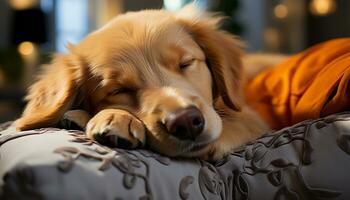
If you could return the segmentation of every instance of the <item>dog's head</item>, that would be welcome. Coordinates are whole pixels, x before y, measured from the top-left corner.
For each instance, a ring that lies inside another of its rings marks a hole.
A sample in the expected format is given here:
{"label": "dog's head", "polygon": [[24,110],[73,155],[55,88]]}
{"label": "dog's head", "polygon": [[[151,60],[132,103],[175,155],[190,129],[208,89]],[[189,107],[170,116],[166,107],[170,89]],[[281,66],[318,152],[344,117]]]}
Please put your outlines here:
{"label": "dog's head", "polygon": [[47,66],[45,71],[31,88],[27,97],[29,102],[22,118],[17,121],[17,127],[21,130],[52,125],[58,121],[65,111],[73,107],[83,108],[93,114],[107,108],[115,108],[127,110],[142,120],[148,129],[147,142],[153,149],[171,156],[195,156],[204,151],[208,145],[219,137],[222,130],[222,120],[219,113],[221,109],[240,110],[240,94],[241,68],[239,43],[234,37],[218,29],[219,18],[206,15],[191,7],[186,8],[177,13],[161,10],[152,10],[128,13],[117,17],[102,28],[89,35],[86,39],[76,46],[69,47],[70,51],[68,55],[57,56],[51,65]]}

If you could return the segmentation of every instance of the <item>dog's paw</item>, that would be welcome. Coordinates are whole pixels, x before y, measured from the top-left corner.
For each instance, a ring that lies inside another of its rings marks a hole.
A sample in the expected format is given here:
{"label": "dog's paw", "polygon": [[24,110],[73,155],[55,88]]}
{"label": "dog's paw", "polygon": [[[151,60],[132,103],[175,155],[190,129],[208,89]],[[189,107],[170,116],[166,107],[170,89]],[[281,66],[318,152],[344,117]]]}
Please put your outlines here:
{"label": "dog's paw", "polygon": [[102,144],[107,145],[112,147],[116,147],[130,149],[135,148],[139,146],[143,146],[145,144],[145,140],[146,128],[142,121],[138,119],[130,113],[126,111],[118,109],[106,109],[101,111],[90,120],[87,125],[86,129],[86,133],[89,138],[93,139]]}

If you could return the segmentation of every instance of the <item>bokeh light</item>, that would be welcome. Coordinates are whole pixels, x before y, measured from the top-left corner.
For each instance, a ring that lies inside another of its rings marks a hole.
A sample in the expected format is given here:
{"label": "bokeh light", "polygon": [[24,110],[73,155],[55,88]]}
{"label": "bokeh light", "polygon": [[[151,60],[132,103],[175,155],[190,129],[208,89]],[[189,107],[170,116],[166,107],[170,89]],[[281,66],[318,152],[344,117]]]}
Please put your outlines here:
{"label": "bokeh light", "polygon": [[23,42],[18,46],[18,50],[21,55],[30,55],[34,52],[34,48],[35,48],[33,43],[26,41],[27,42]]}
{"label": "bokeh light", "polygon": [[274,9],[274,13],[276,17],[282,19],[287,17],[288,15],[288,9],[286,5],[282,4],[278,4]]}
{"label": "bokeh light", "polygon": [[336,4],[335,0],[312,0],[310,4],[310,9],[311,13],[317,16],[325,16],[330,14],[336,11]]}
{"label": "bokeh light", "polygon": [[21,10],[30,8],[35,6],[39,4],[39,0],[10,0],[9,2],[12,8],[14,8],[16,10]]}

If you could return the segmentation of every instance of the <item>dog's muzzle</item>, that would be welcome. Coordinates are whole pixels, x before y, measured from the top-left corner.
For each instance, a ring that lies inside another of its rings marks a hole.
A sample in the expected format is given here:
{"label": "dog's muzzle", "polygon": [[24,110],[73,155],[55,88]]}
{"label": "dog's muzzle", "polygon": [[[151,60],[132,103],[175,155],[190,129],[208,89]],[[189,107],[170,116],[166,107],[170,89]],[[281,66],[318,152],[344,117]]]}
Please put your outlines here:
{"label": "dog's muzzle", "polygon": [[176,111],[169,114],[166,119],[164,124],[168,132],[168,133],[181,140],[189,140],[194,141],[198,135],[199,136],[202,133],[205,125],[205,121],[203,116],[200,110],[194,106],[191,106],[186,108],[177,110]]}

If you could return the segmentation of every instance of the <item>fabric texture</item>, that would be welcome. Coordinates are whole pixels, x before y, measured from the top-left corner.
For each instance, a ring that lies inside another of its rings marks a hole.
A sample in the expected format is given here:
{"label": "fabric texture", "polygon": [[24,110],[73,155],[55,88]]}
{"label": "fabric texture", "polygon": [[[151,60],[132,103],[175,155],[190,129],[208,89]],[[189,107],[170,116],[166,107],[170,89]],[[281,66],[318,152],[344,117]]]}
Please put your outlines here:
{"label": "fabric texture", "polygon": [[172,159],[147,150],[132,150],[113,149],[100,145],[85,137],[84,133],[80,131],[48,128],[28,131],[18,133],[12,126],[0,133],[0,200],[39,200],[75,200],[79,199],[90,200],[115,200],[152,199],[227,200],[314,199],[350,200],[350,155],[350,113],[345,113],[340,115],[334,115],[321,119],[305,121],[271,134],[266,134],[261,138],[248,144],[235,152],[216,162],[208,162],[196,159]]}
{"label": "fabric texture", "polygon": [[279,129],[307,119],[315,119],[343,111],[349,110],[350,106],[349,96],[350,94],[349,86],[350,72],[350,38],[342,38],[325,42],[312,47],[288,59],[284,62],[262,73],[248,83],[245,92],[246,101],[265,119],[272,128]]}

